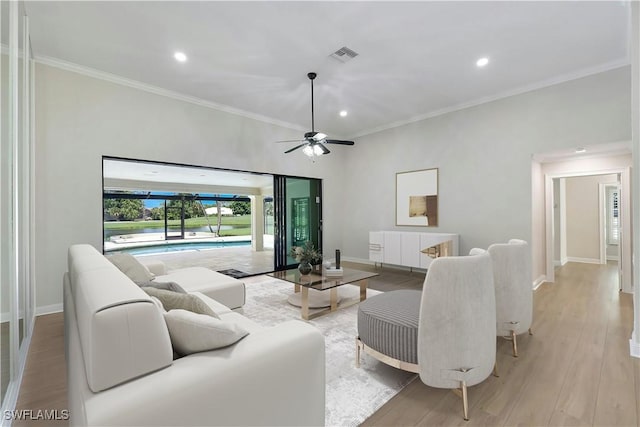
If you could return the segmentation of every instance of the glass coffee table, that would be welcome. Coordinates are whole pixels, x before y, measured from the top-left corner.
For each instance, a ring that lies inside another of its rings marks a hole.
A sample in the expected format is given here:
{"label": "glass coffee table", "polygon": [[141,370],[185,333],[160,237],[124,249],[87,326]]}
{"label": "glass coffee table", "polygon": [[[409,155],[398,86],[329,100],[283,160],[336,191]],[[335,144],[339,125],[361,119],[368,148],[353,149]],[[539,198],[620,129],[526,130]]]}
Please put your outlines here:
{"label": "glass coffee table", "polygon": [[[328,276],[325,275],[324,270],[303,275],[299,272],[297,268],[273,272],[266,275],[293,283],[295,293],[300,293],[301,318],[309,320],[328,313],[335,311],[339,308],[347,307],[358,303],[365,300],[368,282],[368,278],[378,276],[378,273],[369,272],[343,267],[343,273],[340,277]],[[310,290],[321,291],[329,291],[329,298],[328,307],[324,309],[310,313],[310,309],[309,294]],[[346,284],[359,285],[360,290],[358,298],[354,298],[338,303],[338,288]]]}

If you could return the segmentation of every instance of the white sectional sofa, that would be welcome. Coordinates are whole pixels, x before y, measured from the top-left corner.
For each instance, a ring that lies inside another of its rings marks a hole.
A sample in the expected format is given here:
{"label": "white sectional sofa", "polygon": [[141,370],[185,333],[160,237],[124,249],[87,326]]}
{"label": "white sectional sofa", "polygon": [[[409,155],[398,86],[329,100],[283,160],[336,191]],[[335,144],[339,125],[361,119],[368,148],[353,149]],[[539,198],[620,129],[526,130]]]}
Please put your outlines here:
{"label": "white sectional sofa", "polygon": [[68,270],[64,278],[65,349],[68,372],[68,391],[71,425],[120,426],[172,425],[176,426],[239,425],[299,426],[324,424],[325,402],[325,355],[324,338],[313,326],[294,319],[271,328],[263,327],[200,293],[195,293],[212,308],[221,320],[238,323],[250,333],[235,344],[220,349],[196,353],[174,360],[170,338],[161,310],[150,297],[95,249],[88,245],[74,245],[69,249]]}

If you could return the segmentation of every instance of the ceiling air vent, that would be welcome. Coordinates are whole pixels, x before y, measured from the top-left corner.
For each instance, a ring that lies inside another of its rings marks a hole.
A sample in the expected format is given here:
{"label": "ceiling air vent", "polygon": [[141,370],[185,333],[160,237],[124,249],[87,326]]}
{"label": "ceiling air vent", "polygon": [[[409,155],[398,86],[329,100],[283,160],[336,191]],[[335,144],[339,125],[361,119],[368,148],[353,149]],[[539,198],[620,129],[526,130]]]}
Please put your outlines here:
{"label": "ceiling air vent", "polygon": [[338,50],[329,56],[344,63],[358,56],[358,53],[346,47],[343,47]]}

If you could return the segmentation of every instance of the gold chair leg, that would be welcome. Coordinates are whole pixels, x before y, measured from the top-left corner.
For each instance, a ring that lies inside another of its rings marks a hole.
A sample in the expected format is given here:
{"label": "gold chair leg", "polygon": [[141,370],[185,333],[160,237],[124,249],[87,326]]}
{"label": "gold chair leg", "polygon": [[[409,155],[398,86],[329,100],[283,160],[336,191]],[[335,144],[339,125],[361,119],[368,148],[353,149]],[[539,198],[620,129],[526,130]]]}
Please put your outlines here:
{"label": "gold chair leg", "polygon": [[517,342],[517,340],[515,330],[512,330],[511,333],[512,344],[513,350],[513,355],[514,357],[518,357]]}
{"label": "gold chair leg", "polygon": [[497,364],[497,358],[494,364],[494,366],[493,373],[494,377],[499,377],[498,369]]}
{"label": "gold chair leg", "polygon": [[533,335],[531,328],[529,328],[528,331],[529,335]]}
{"label": "gold chair leg", "polygon": [[466,383],[465,381],[461,381],[461,388],[463,404],[463,408],[464,420],[467,421],[469,420],[468,413],[468,403],[467,390]]}
{"label": "gold chair leg", "polygon": [[360,368],[360,353],[361,349],[359,337],[356,337],[356,368]]}

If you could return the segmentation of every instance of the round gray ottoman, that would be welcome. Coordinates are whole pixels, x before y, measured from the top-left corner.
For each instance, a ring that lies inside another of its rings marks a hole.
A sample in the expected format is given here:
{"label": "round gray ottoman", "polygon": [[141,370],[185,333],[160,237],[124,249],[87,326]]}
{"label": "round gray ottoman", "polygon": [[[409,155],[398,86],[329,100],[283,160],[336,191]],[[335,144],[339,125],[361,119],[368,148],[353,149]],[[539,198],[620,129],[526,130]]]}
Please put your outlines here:
{"label": "round gray ottoman", "polygon": [[397,290],[376,295],[360,303],[357,322],[359,339],[366,346],[393,359],[417,365],[417,344],[419,313],[422,292],[418,290]]}

